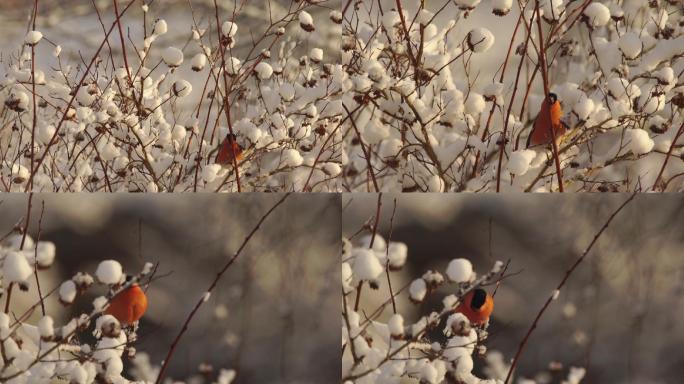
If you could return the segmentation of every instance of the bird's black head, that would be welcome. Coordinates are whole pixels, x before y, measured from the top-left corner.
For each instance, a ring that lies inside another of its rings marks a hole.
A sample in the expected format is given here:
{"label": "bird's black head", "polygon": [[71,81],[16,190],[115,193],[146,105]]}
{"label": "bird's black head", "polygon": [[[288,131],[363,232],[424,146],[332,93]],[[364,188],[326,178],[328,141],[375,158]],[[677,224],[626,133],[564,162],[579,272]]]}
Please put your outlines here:
{"label": "bird's black head", "polygon": [[231,141],[235,141],[237,140],[237,136],[235,135],[236,134],[228,133],[226,138]]}
{"label": "bird's black head", "polygon": [[470,306],[473,310],[478,310],[484,305],[486,301],[487,295],[486,291],[483,290],[478,288],[473,291],[473,296],[471,301]]}
{"label": "bird's black head", "polygon": [[556,94],[554,93],[549,93],[548,96],[548,98],[551,104],[555,104],[558,100],[558,98]]}

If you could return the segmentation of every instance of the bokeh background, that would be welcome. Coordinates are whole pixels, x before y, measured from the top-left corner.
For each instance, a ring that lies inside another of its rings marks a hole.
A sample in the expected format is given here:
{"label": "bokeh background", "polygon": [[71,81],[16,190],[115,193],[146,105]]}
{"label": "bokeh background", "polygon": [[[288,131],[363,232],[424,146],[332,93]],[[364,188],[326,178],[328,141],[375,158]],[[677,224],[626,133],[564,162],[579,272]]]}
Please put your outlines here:
{"label": "bokeh background", "polygon": [[[201,363],[211,364],[216,369],[238,369],[237,383],[332,383],[340,378],[338,311],[341,288],[339,283],[340,225],[340,199],[339,195],[293,194],[269,217],[251,240],[237,261],[226,273],[207,303],[202,307],[176,350],[169,372],[176,380],[196,376]],[[238,247],[257,222],[281,196],[268,194],[220,195],[216,194],[162,195],[74,194],[34,194],[30,233],[35,238],[38,232],[38,220],[43,201],[45,207],[40,239],[55,242],[57,249],[55,264],[50,270],[40,272],[41,287],[45,293],[80,270],[93,275],[99,262],[106,259],[117,259],[128,273],[137,274],[146,261],[160,264],[156,277],[147,291],[150,305],[140,324],[139,339],[135,346],[138,351],[149,353],[151,362],[159,364],[190,311],[206,290],[217,272]],[[0,197],[0,233],[8,233],[25,214],[29,195],[7,194]],[[54,296],[47,299],[47,312],[64,321],[79,309],[90,311],[92,298],[105,293],[102,287],[93,287],[87,296],[78,298],[76,307],[63,307]],[[13,292],[12,310],[19,314],[36,300],[34,287],[29,293]],[[39,313],[28,321],[38,321]]]}
{"label": "bokeh background", "polygon": [[[543,317],[525,349],[517,371],[518,377],[534,378],[541,374],[553,383],[560,383],[570,366],[587,367],[586,383],[681,383],[684,372],[684,326],[681,320],[684,313],[684,258],[682,254],[684,247],[684,195],[638,195],[614,220]],[[496,304],[489,330],[488,349],[501,351],[507,360],[511,359],[524,335],[543,304],[561,280],[565,272],[582,252],[610,215],[629,196],[620,194],[546,195],[390,195],[383,195],[380,233],[387,238],[395,197],[397,205],[391,240],[406,242],[409,250],[407,266],[401,271],[393,273],[393,288],[402,287],[431,268],[444,273],[450,259],[462,257],[470,259],[478,273],[486,273],[496,260],[510,261],[508,272],[516,274],[504,280],[495,297]],[[356,195],[344,197],[343,230],[347,237],[356,232],[375,213],[377,195]],[[398,302],[399,310],[412,321],[441,307],[441,299],[451,292],[444,286],[432,299],[419,306],[410,304],[405,293]],[[361,308],[372,308],[389,297],[384,280],[380,291],[367,291]],[[561,372],[550,373],[549,364],[558,361],[565,367]],[[476,361],[476,369],[482,369],[482,361]],[[392,313],[386,310],[384,321]]]}

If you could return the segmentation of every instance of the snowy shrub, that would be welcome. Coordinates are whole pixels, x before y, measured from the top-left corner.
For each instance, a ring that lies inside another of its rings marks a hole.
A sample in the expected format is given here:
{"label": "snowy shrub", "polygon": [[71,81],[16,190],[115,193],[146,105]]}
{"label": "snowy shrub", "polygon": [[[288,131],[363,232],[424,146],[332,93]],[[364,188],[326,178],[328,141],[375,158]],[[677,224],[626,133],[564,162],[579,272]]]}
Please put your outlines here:
{"label": "snowy shrub", "polygon": [[[202,382],[191,376],[185,381],[170,377],[167,369],[173,365],[172,358],[182,338],[200,309],[207,304],[218,283],[241,254],[246,245],[273,212],[287,200],[289,194],[284,194],[260,218],[243,239],[240,247],[221,262],[222,268],[212,273],[208,281],[198,280],[194,284],[186,285],[186,289],[198,292],[194,299],[186,300],[175,298],[173,302],[162,304],[178,306],[183,313],[181,324],[174,324],[173,317],[166,315],[164,321],[172,320],[174,338],[170,340],[156,339],[165,354],[164,360],[152,361],[147,353],[137,351],[138,332],[140,328],[146,328],[141,338],[160,331],[159,324],[153,320],[140,323],[148,308],[147,289],[163,276],[155,276],[163,260],[157,263],[144,263],[140,271],[128,271],[117,259],[100,260],[95,256],[91,259],[97,264],[87,271],[65,271],[71,278],[55,284],[56,273],[49,271],[59,259],[59,250],[55,243],[41,239],[44,207],[39,218],[31,217],[33,198],[32,192],[28,198],[26,214],[9,232],[0,237],[0,296],[3,300],[5,310],[0,310],[0,382],[11,384],[45,383],[112,384],[137,383],[212,383],[229,384],[239,375],[236,370],[206,365],[198,368],[203,375]],[[216,318],[227,317],[227,308],[221,304],[215,308]],[[32,238],[27,229],[34,225],[37,221],[37,239]]]}
{"label": "snowy shrub", "polygon": [[[61,44],[43,33],[34,19],[17,52],[5,52],[4,75],[0,81],[0,189],[4,191],[146,191],[150,192],[217,191],[335,190],[342,160],[339,151],[320,153],[323,146],[339,147],[342,137],[339,125],[343,110],[335,101],[345,77],[339,58],[339,42],[341,17],[335,1],[297,1],[287,2],[255,1],[251,4],[208,1],[193,7],[182,1],[190,16],[173,23],[154,17],[155,8],[164,7],[158,3],[130,2],[111,9],[121,16],[111,22],[96,8],[91,16],[101,29],[97,47],[77,52],[62,51]],[[242,12],[259,12],[260,25],[241,24]],[[183,31],[182,41],[168,42],[164,35]],[[55,45],[53,56],[40,55],[37,48]],[[127,29],[138,26],[142,19],[141,34],[126,34]],[[235,150],[226,145],[228,136],[236,137]],[[91,7],[102,7],[115,2],[94,2]],[[140,20],[132,12],[142,13]]]}
{"label": "snowy shrub", "polygon": [[[461,383],[492,382],[497,383],[501,381],[479,379],[472,374],[474,355],[486,355],[487,325],[480,327],[472,325],[464,315],[454,312],[464,295],[483,284],[495,281],[504,266],[498,261],[486,275],[476,276],[469,261],[465,259],[454,259],[444,271],[449,278],[448,283],[440,272],[430,271],[411,282],[409,287],[395,288],[394,295],[408,294],[414,303],[421,303],[442,284],[452,284],[455,294],[445,297],[442,306],[412,322],[401,314],[400,307],[385,323],[379,320],[383,312],[391,310],[394,298],[388,299],[376,308],[363,308],[354,304],[359,302],[355,297],[363,293],[370,295],[390,278],[391,272],[400,270],[405,265],[390,262],[387,249],[403,248],[407,252],[404,243],[392,242],[380,249],[370,249],[362,242],[352,243],[345,239],[350,248],[343,254],[342,274],[344,290],[344,310],[342,314],[342,343],[343,347],[342,380],[348,383],[394,383],[407,376],[426,383],[456,382]],[[448,337],[444,344],[430,341],[427,333],[438,328]],[[382,237],[375,233],[375,241],[384,244]],[[367,291],[368,285],[375,290]]]}
{"label": "snowy shrub", "polygon": [[[420,262],[410,263],[408,257],[422,250],[410,249],[401,241],[387,240],[380,234],[378,217],[382,217],[382,193],[378,198],[375,218],[370,219],[350,236],[343,238],[342,265],[342,382],[347,384],[394,383],[454,383],[458,384],[547,383],[552,382],[548,373],[553,370],[554,382],[580,383],[586,372],[584,368],[565,365],[557,361],[551,361],[548,368],[528,377],[529,372],[517,372],[523,350],[547,308],[556,302],[571,274],[592,249],[595,240],[578,256],[577,261],[562,277],[560,284],[546,298],[546,302],[535,317],[536,308],[527,311],[532,323],[522,339],[514,356],[504,356],[501,352],[488,347],[489,335],[497,335],[497,344],[504,345],[502,338],[518,337],[503,313],[498,321],[489,321],[497,317],[494,298],[499,288],[504,289],[506,278],[518,278],[508,271],[510,263],[494,262],[488,271],[478,272],[467,258],[455,258],[440,265],[435,262],[435,269],[422,271],[415,268]],[[614,218],[632,199],[633,194],[610,217],[593,239],[598,239]],[[514,305],[502,304],[502,308],[513,309],[520,314],[520,302],[516,301]],[[389,237],[393,231],[392,225],[397,208],[395,204],[389,226]],[[474,299],[479,293],[481,302],[473,308]],[[420,239],[433,241],[439,243],[439,239]]]}
{"label": "snowy shrub", "polygon": [[[364,2],[344,2],[342,60],[344,68],[343,96],[345,144],[343,160],[344,190],[361,191],[631,191],[635,190],[684,191],[683,145],[684,121],[684,10],[678,1],[557,0],[549,1],[458,1],[452,2],[396,1]],[[525,146],[535,121],[545,110],[540,112],[542,101],[547,93],[554,93],[562,106],[561,123],[570,129],[545,145]]]}
{"label": "snowy shrub", "polygon": [[[0,314],[0,333],[2,337],[2,360],[0,372],[0,381],[10,383],[66,382],[71,383],[93,383],[97,382],[120,383],[130,382],[122,377],[124,359],[133,359],[136,354],[135,344],[138,327],[137,322],[130,324],[121,323],[113,316],[106,313],[113,297],[137,284],[142,286],[150,281],[154,269],[152,263],[147,263],[139,273],[125,275],[120,264],[113,260],[101,261],[93,275],[80,271],[51,291],[40,290],[39,274],[51,267],[55,258],[56,249],[53,243],[44,241],[34,242],[29,235],[15,232],[9,235],[4,243],[0,245],[1,281],[6,294],[6,310]],[[65,306],[71,306],[83,301],[86,294],[98,295],[90,305],[79,304],[85,311],[62,323],[58,323],[50,314],[45,313],[45,300],[53,300],[53,295]],[[28,291],[39,290],[41,299],[22,313],[9,312],[13,288]],[[31,324],[28,319],[41,309],[43,315],[37,323]]]}

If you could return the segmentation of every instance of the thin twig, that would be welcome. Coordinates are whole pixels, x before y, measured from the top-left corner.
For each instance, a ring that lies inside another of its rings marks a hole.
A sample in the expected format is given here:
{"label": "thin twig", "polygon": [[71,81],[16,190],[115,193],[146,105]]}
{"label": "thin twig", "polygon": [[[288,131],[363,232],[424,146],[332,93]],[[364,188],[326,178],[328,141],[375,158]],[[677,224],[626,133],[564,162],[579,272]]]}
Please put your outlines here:
{"label": "thin twig", "polygon": [[[211,284],[205,291],[205,293],[211,293],[214,289],[224,274],[228,269],[236,260],[242,251],[254,235],[260,228],[262,224],[291,194],[287,193],[265,213],[245,238],[240,246],[230,259],[224,265],[217,273]],[[157,378],[155,382],[157,384],[161,383],[169,363],[182,337],[189,327],[190,323],[204,302],[204,294],[195,305],[184,322],[179,332],[171,344],[161,367]]]}
{"label": "thin twig", "polygon": [[609,226],[613,220],[636,196],[637,192],[635,192],[627,199],[614,211],[596,234],[588,246],[580,256],[566,272],[564,276],[552,294],[548,298],[536,316],[526,334],[520,343],[505,380],[503,384],[508,384],[512,377],[512,373],[520,358],[523,350],[533,332],[537,327],[538,323],[542,316],[555,298],[555,294],[561,290],[568,280],[571,275],[582,262],[591,250],[601,236]]}

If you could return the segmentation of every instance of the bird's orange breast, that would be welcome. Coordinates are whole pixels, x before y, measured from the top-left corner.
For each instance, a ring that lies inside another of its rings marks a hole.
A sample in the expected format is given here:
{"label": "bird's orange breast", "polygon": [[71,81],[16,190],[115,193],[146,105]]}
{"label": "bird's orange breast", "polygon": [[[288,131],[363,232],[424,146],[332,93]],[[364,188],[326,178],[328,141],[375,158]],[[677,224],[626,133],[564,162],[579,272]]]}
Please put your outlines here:
{"label": "bird's orange breast", "polygon": [[110,305],[105,311],[105,313],[114,316],[121,324],[130,324],[139,320],[145,312],[148,306],[148,300],[143,290],[138,285],[134,285],[119,293],[110,301]]}
{"label": "bird's orange breast", "polygon": [[474,292],[469,292],[465,297],[462,303],[457,307],[456,311],[465,315],[473,325],[481,325],[487,322],[493,310],[494,306],[493,298],[487,294],[484,304],[478,309],[474,309],[471,305],[473,298]]}
{"label": "bird's orange breast", "polygon": [[[528,141],[528,146],[542,145],[551,143],[555,133],[555,137],[558,138],[564,135],[566,131],[565,125],[561,124],[562,111],[560,102],[556,101],[549,107],[548,101],[544,100],[540,111],[534,122],[533,130]],[[550,131],[553,127],[553,133]]]}
{"label": "bird's orange breast", "polygon": [[234,157],[238,162],[242,160],[243,150],[241,146],[233,139],[227,138],[222,142],[217,155],[215,162],[218,164],[226,165],[227,164],[233,164]]}

